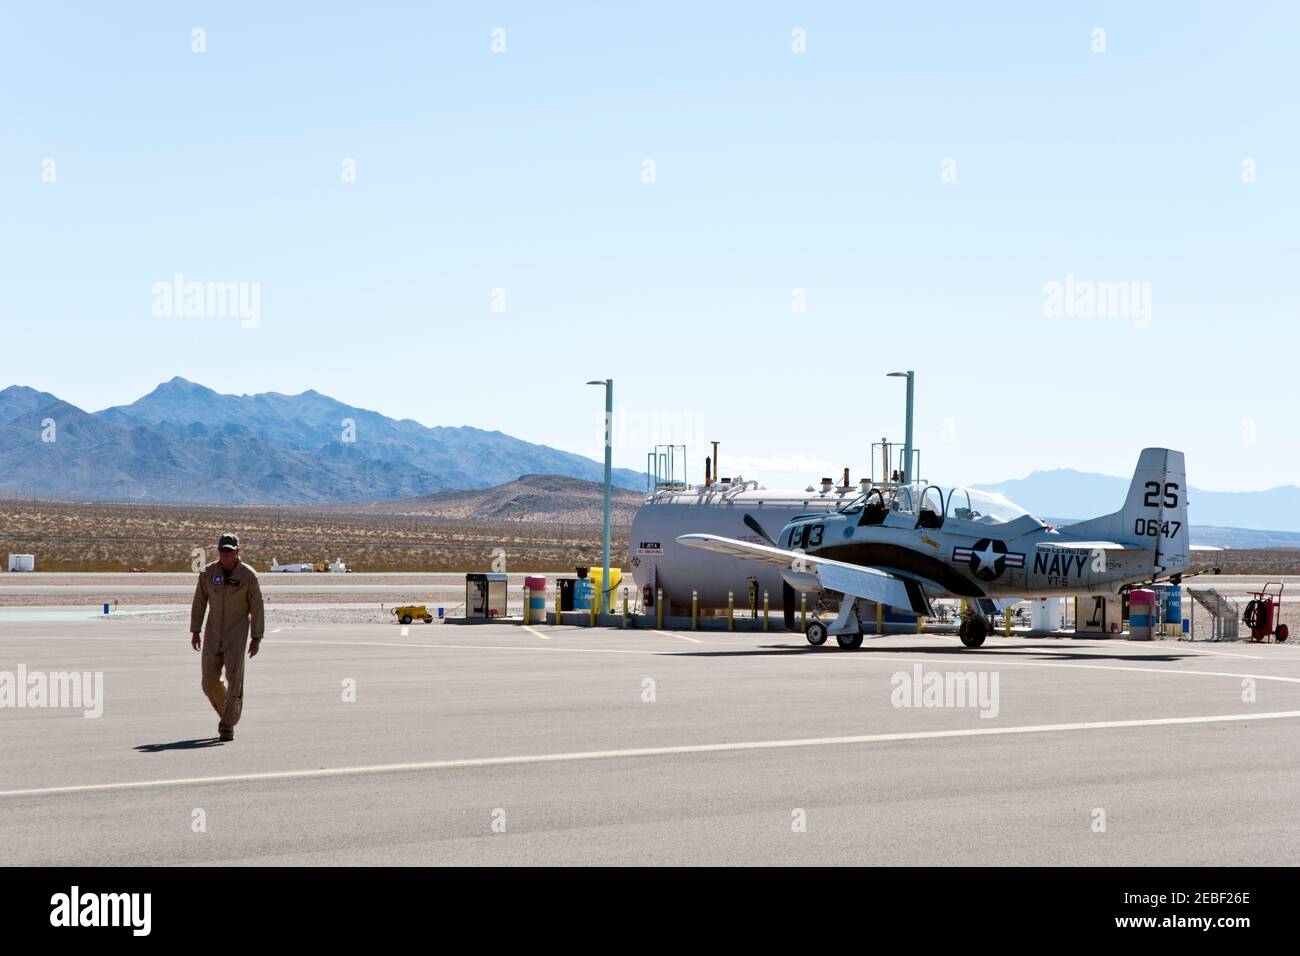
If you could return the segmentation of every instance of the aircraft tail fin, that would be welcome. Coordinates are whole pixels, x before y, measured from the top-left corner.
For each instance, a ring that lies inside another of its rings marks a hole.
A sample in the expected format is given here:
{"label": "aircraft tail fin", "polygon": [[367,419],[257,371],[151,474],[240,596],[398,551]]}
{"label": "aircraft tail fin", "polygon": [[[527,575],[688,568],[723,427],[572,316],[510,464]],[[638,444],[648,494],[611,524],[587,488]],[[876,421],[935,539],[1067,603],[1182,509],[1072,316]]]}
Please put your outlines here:
{"label": "aircraft tail fin", "polygon": [[1153,565],[1156,572],[1176,572],[1188,567],[1190,554],[1187,518],[1187,492],[1184,453],[1162,448],[1147,448],[1141,452],[1123,508],[1118,512],[1069,526],[1071,535],[1100,538],[1140,547],[1153,552]]}

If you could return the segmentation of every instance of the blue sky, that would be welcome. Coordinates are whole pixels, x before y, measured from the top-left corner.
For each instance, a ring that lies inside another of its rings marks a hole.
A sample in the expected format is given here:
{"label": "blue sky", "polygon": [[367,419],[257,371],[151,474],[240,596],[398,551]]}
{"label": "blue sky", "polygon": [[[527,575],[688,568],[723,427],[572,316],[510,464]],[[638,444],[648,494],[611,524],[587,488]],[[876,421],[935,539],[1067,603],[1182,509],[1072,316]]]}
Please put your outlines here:
{"label": "blue sky", "polygon": [[[132,400],[175,374],[230,392],[315,390],[401,418],[485,427],[599,457],[599,395],[585,380],[613,376],[621,418],[616,464],[643,467],[648,440],[686,441],[695,479],[709,439],[723,442],[723,471],[801,485],[848,464],[859,473],[873,440],[902,437],[902,386],[883,374],[899,367],[918,371],[917,438],[929,477],[958,482],[994,481],[1053,466],[1128,475],[1141,446],[1160,443],[1187,451],[1191,483],[1214,490],[1300,482],[1296,407],[1298,200],[1296,5],[1207,3],[953,4],[651,4],[127,4],[49,3],[10,8],[0,40],[0,279],[4,282],[0,384],[32,384],[92,410]],[[259,319],[156,317],[152,287],[180,272],[188,281],[260,283]],[[1147,315],[1046,316],[1044,286],[1067,278],[1148,288]],[[205,30],[206,53],[191,52],[193,29]],[[806,53],[792,51],[793,30],[805,30]],[[504,29],[505,52],[492,52],[493,30]]]}

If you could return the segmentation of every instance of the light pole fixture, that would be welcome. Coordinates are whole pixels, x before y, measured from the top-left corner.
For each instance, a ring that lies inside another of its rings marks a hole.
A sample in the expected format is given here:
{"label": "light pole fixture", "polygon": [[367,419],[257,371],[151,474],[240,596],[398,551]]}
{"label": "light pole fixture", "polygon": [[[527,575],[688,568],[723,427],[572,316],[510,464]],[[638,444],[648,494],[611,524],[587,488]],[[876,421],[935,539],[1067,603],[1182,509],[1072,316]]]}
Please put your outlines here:
{"label": "light pole fixture", "polygon": [[604,472],[603,547],[603,567],[601,591],[597,613],[605,613],[608,609],[608,600],[610,589],[610,544],[611,522],[612,470],[612,449],[613,379],[587,381],[588,385],[604,386],[605,390]]}
{"label": "light pole fixture", "polygon": [[912,369],[905,372],[895,372],[887,373],[887,377],[899,377],[906,378],[906,408],[903,483],[908,484],[911,480],[912,461],[914,408],[914,384],[915,374]]}

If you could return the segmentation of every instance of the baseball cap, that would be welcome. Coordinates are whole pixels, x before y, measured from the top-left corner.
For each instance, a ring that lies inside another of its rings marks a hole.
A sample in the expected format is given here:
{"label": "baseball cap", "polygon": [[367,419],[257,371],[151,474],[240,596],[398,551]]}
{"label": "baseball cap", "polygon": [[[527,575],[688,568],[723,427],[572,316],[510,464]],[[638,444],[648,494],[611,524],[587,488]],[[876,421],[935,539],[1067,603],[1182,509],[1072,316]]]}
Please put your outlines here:
{"label": "baseball cap", "polygon": [[221,535],[218,545],[219,550],[234,550],[240,548],[238,536],[232,533],[226,533]]}

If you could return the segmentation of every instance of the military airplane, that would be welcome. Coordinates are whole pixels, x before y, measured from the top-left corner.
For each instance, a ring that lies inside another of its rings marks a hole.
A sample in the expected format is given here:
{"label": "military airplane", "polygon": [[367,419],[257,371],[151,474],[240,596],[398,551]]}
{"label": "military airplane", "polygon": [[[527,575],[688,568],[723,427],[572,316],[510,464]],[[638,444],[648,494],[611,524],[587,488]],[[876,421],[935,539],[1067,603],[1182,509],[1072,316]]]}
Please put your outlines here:
{"label": "military airplane", "polygon": [[1122,510],[1064,527],[1050,527],[1005,498],[986,492],[913,483],[871,488],[834,512],[795,516],[773,540],[750,514],[744,522],[769,544],[703,534],[686,534],[676,538],[682,544],[782,567],[786,627],[793,629],[794,591],[841,596],[835,621],[812,620],[805,629],[808,642],[820,646],[832,633],[841,647],[861,646],[869,604],[882,604],[908,615],[933,617],[932,598],[957,597],[966,599],[958,634],[966,647],[980,647],[992,628],[991,619],[1005,606],[1028,597],[1114,594],[1126,586],[1163,580],[1178,584],[1190,568],[1190,553],[1184,454],[1170,449],[1149,448],[1142,451]]}

